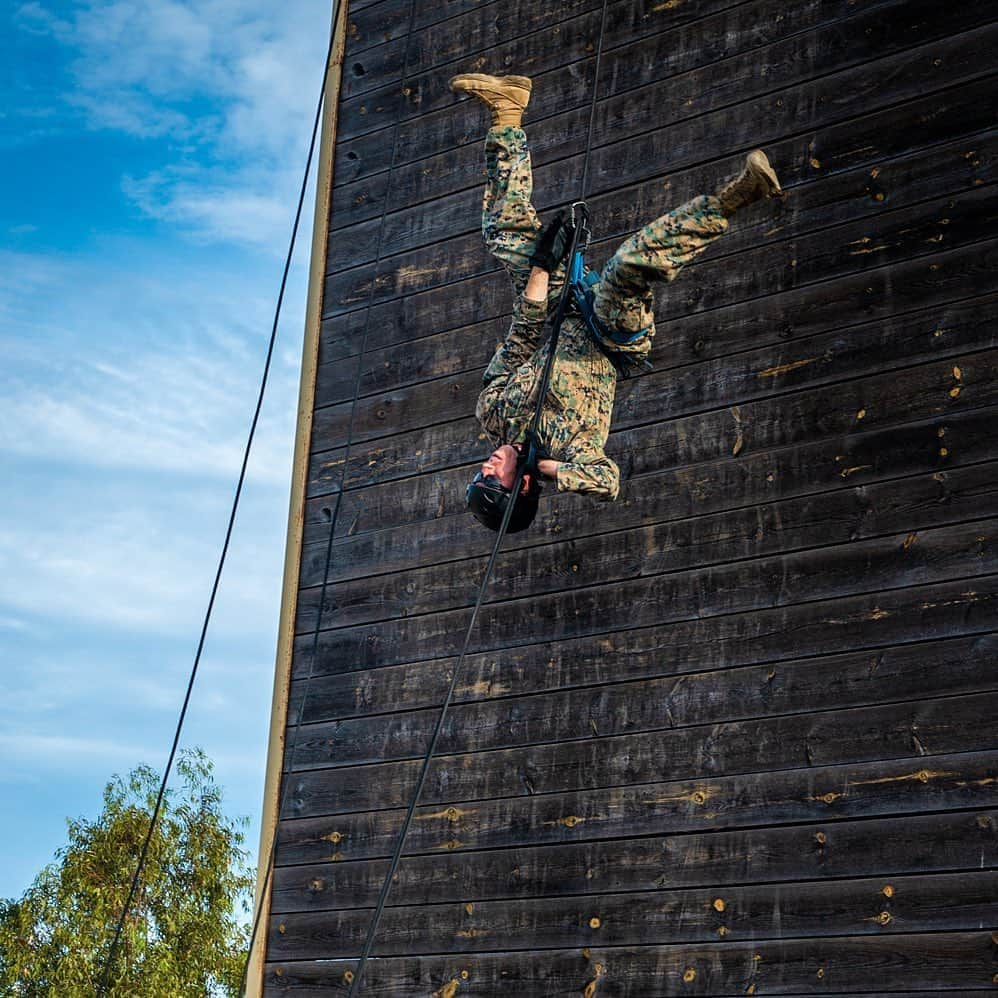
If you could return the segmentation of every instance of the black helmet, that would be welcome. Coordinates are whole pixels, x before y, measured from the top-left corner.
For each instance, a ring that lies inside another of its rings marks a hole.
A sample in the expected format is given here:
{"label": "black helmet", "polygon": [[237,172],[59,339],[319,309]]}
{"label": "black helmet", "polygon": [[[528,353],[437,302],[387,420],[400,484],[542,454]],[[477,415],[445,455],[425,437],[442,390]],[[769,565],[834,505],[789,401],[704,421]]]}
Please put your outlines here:
{"label": "black helmet", "polygon": [[[504,486],[496,476],[485,476],[479,471],[466,488],[466,504],[473,516],[485,526],[494,531],[499,530],[512,491]],[[534,475],[526,475],[527,489],[521,491],[516,501],[507,529],[507,533],[516,533],[530,526],[538,510],[540,487]]]}

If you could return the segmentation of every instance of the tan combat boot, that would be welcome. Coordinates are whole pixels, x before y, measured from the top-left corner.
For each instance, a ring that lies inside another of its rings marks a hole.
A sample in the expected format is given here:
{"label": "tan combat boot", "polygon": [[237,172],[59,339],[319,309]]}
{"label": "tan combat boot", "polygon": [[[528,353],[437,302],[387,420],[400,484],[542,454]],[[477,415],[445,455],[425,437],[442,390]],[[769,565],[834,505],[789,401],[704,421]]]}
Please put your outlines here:
{"label": "tan combat boot", "polygon": [[456,76],[450,80],[450,88],[458,93],[467,93],[483,101],[491,110],[493,127],[522,127],[522,115],[528,103],[533,83],[529,78],[520,76],[509,76],[499,77],[482,74],[469,73]]}
{"label": "tan combat boot", "polygon": [[761,149],[755,149],[747,155],[744,168],[741,174],[723,187],[717,194],[724,216],[729,217],[742,208],[765,198],[782,196],[783,192],[779,180],[766,155]]}

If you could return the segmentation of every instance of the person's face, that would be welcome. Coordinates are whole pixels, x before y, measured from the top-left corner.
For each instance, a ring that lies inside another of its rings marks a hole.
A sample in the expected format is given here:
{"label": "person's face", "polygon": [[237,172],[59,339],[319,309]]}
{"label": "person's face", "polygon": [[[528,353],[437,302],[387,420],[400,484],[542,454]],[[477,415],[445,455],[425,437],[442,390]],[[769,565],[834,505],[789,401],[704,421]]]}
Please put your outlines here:
{"label": "person's face", "polygon": [[510,445],[506,444],[499,447],[484,461],[481,467],[482,476],[495,476],[506,490],[512,488],[516,472],[517,454],[515,449]]}

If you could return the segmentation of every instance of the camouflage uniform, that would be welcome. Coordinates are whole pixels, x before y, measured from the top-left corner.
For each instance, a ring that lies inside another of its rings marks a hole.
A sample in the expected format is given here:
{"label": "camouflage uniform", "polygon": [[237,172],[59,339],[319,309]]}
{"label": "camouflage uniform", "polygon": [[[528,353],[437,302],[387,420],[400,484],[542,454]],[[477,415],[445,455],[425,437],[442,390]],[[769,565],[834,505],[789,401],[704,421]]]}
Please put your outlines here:
{"label": "camouflage uniform", "polygon": [[[529,149],[522,128],[491,128],[486,139],[487,184],[483,204],[483,235],[488,250],[503,264],[517,293],[511,326],[486,371],[475,414],[494,445],[522,443],[532,420],[549,343],[539,345],[546,317],[556,306],[565,278],[564,265],[552,274],[547,302],[533,302],[522,295],[531,269],[529,262],[542,226],[531,203],[532,179]],[[563,321],[547,397],[543,407],[539,430],[541,454],[562,462],[557,473],[557,490],[583,492],[606,501],[618,497],[619,468],[603,451],[609,434],[617,371],[579,316],[570,313]],[[714,239],[725,231],[728,224],[715,197],[700,196],[649,224],[625,241],[605,266],[595,290],[595,310],[602,324],[617,335],[602,344],[608,349],[643,357],[649,352],[654,331],[652,280],[669,281]]]}

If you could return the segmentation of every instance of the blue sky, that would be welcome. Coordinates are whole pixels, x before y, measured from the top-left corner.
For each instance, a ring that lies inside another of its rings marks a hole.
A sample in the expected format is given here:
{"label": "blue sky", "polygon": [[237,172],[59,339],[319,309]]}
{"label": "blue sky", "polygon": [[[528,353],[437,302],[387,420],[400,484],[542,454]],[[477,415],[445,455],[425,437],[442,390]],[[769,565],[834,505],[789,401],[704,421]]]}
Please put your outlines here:
{"label": "blue sky", "polygon": [[[91,0],[15,3],[3,5],[0,128],[0,708],[0,768],[5,820],[0,825],[0,896],[18,896],[65,839],[65,817],[96,814],[105,780],[142,762],[163,769],[222,538],[263,359],[322,67],[331,3],[321,0]],[[248,841],[255,860],[281,581],[309,241],[308,224],[301,237],[272,377],[239,519],[182,744],[202,746],[214,760],[232,812],[253,818]]]}

